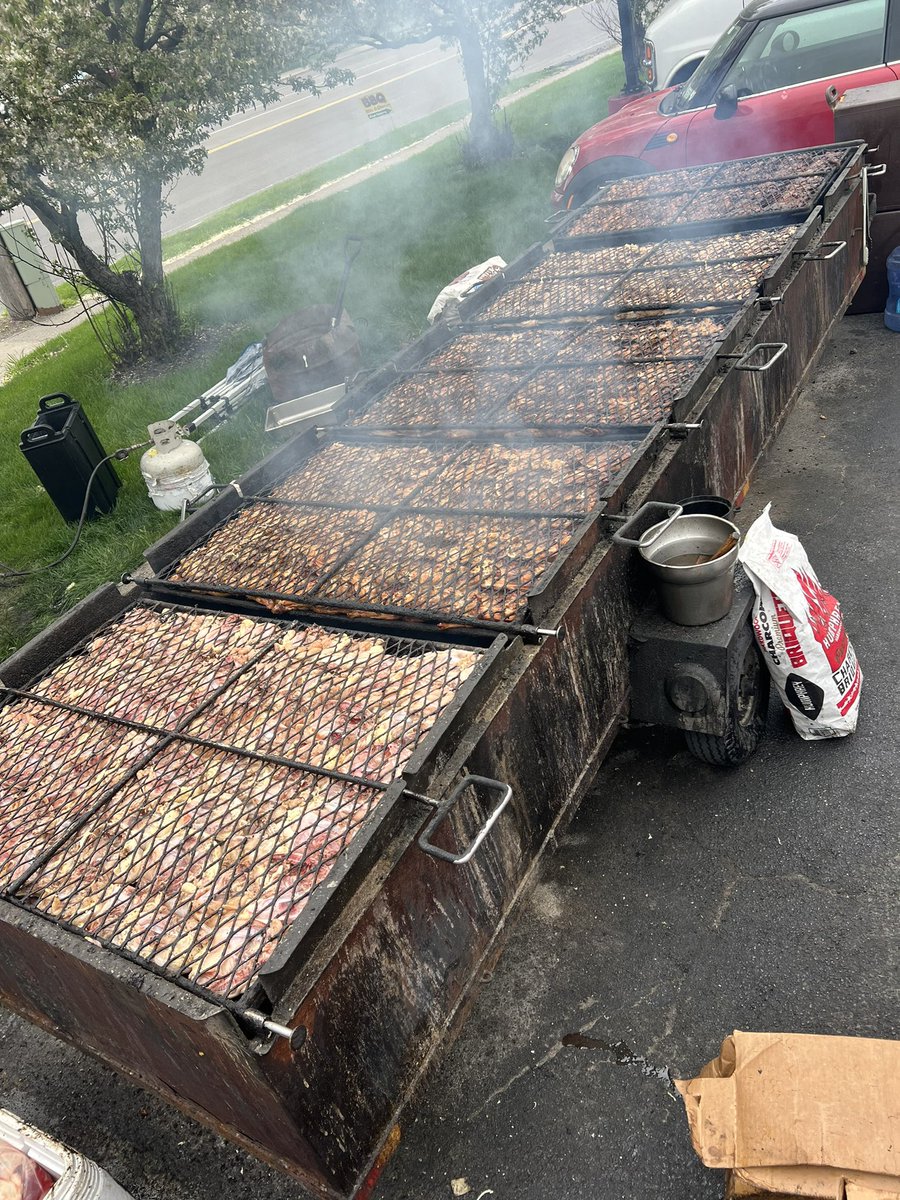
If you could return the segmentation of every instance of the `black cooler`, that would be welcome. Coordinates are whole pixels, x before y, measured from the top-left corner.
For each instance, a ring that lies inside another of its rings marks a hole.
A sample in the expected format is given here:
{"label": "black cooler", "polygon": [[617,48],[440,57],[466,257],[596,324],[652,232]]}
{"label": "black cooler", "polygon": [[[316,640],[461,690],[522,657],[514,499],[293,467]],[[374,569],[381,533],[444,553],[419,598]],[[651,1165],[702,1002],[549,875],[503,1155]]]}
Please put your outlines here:
{"label": "black cooler", "polygon": [[[81,514],[86,490],[92,473],[105,456],[105,452],[94,430],[79,404],[63,392],[40,398],[38,414],[33,424],[21,434],[20,448],[65,521],[77,521]],[[110,512],[115,504],[120,481],[111,463],[105,463],[97,472],[91,490],[88,517]]]}

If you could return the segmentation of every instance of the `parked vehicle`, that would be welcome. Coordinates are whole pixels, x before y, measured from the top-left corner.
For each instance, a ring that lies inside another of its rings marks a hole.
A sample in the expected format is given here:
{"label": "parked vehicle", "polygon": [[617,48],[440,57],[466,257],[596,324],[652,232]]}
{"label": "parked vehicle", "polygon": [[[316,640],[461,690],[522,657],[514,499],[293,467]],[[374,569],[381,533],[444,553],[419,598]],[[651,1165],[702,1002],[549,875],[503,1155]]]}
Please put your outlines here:
{"label": "parked vehicle", "polygon": [[652,90],[660,90],[681,84],[691,77],[704,57],[731,22],[743,9],[742,0],[670,0],[658,15],[646,28],[644,47],[644,79]]}
{"label": "parked vehicle", "polygon": [[830,86],[842,91],[900,79],[900,0],[754,0],[727,29],[689,80],[675,88],[641,97],[586,131],[569,147],[560,164],[552,197],[553,207],[567,209],[583,204],[602,183],[621,177],[817,145],[834,141],[833,112],[826,95]]}

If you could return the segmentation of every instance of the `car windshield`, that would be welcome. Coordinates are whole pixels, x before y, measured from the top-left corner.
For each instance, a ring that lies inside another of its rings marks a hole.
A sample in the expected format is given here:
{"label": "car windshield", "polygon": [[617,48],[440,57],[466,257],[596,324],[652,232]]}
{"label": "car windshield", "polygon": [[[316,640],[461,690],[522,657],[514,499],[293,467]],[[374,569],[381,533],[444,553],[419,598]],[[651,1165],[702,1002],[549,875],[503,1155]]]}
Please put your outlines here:
{"label": "car windshield", "polygon": [[705,92],[710,81],[718,72],[722,64],[731,54],[736,40],[746,26],[742,18],[738,16],[707,54],[691,78],[674,91],[665,96],[659,107],[660,112],[667,115],[683,111],[695,106],[697,96]]}

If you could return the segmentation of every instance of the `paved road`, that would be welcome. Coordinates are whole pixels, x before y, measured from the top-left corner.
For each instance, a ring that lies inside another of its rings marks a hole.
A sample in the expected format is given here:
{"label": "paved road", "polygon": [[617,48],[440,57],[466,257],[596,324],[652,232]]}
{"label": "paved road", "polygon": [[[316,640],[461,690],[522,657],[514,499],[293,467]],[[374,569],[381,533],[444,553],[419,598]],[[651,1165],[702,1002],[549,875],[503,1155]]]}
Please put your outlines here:
{"label": "paved road", "polygon": [[[466,97],[464,78],[456,51],[436,41],[395,51],[355,50],[341,57],[340,64],[355,72],[356,82],[313,98],[288,92],[281,102],[265,110],[246,112],[226,123],[208,139],[209,156],[201,176],[182,176],[171,193],[174,210],[163,223],[166,234],[184,229],[234,203],[275,184],[302,173],[385,133],[430,115]],[[583,10],[594,5],[573,7],[550,31],[545,41],[518,72],[533,72],[598,53],[610,42],[606,34],[591,23]],[[378,91],[385,93],[394,111],[386,116],[368,119],[361,98]]]}

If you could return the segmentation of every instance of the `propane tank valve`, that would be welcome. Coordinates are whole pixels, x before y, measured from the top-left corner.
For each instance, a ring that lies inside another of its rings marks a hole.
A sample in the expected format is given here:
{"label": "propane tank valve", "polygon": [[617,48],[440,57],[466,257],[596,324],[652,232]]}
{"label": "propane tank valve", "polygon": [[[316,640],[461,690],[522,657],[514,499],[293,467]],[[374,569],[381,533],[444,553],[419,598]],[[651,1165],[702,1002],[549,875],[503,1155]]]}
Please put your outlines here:
{"label": "propane tank valve", "polygon": [[197,499],[201,494],[214,486],[210,467],[200,447],[195,443],[183,437],[182,430],[174,420],[165,420],[148,425],[148,430],[152,444],[142,457],[140,467],[152,501],[161,511],[179,511],[184,504]]}

